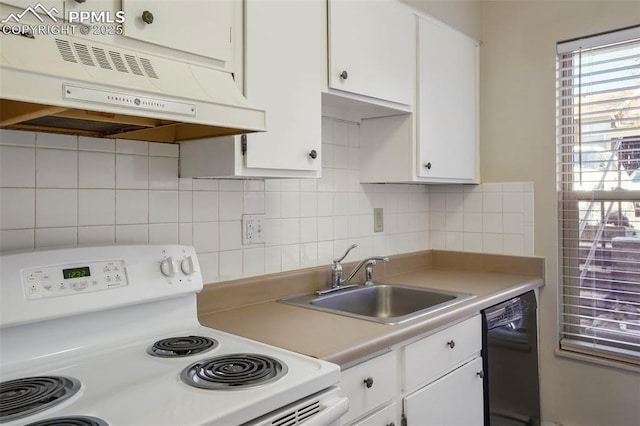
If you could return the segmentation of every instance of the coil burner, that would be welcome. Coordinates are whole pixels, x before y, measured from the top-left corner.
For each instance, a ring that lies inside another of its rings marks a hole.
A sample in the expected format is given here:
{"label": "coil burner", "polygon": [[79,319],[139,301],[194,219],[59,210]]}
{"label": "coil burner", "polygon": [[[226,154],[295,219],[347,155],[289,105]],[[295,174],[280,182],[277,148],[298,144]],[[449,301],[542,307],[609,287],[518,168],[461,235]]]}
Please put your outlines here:
{"label": "coil burner", "polygon": [[153,356],[170,358],[171,357],[183,357],[205,352],[214,348],[218,345],[217,341],[208,337],[198,336],[182,336],[178,337],[172,337],[160,340],[156,342],[148,348],[147,352]]}
{"label": "coil burner", "polygon": [[69,398],[78,392],[81,388],[81,384],[77,379],[68,377],[56,376],[37,376],[17,379],[0,383],[0,424],[15,419],[20,419],[45,410],[55,406]]}
{"label": "coil burner", "polygon": [[181,375],[182,380],[189,385],[200,388],[212,390],[226,390],[243,389],[260,385],[277,380],[285,375],[287,371],[287,366],[275,359],[267,356],[255,354],[229,354],[223,356],[205,359],[197,362],[184,369]]}
{"label": "coil burner", "polygon": [[27,424],[26,426],[108,426],[108,423],[101,419],[93,417],[87,416],[65,416],[63,417],[57,417],[49,419],[42,420]]}

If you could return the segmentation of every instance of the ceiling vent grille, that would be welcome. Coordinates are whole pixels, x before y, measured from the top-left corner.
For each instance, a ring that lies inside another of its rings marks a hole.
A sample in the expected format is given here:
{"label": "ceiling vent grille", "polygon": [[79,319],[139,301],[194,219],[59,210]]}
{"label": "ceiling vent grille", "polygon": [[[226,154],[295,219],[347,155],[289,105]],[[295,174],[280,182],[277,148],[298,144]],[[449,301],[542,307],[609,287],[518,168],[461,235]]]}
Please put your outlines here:
{"label": "ceiling vent grille", "polygon": [[152,65],[150,60],[146,58],[140,58],[140,61],[146,73],[149,77],[157,79],[159,78],[154,69]]}
{"label": "ceiling vent grille", "polygon": [[81,62],[85,65],[90,66],[96,66],[92,58],[88,48],[85,44],[75,43],[73,44],[76,53]]}
{"label": "ceiling vent grille", "polygon": [[112,68],[103,49],[95,47],[92,47],[92,51],[97,62],[100,67],[104,69],[112,70]]}
{"label": "ceiling vent grille", "polygon": [[117,71],[125,73],[129,73],[128,69],[127,69],[120,53],[115,51],[109,51],[109,55]]}
{"label": "ceiling vent grille", "polygon": [[70,62],[77,63],[77,61],[74,54],[70,44],[68,41],[60,39],[56,39],[56,44],[60,53],[64,61]]}
{"label": "ceiling vent grille", "polygon": [[296,410],[290,412],[271,422],[272,426],[292,426],[301,424],[301,423],[320,412],[320,402],[317,400],[309,404]]}

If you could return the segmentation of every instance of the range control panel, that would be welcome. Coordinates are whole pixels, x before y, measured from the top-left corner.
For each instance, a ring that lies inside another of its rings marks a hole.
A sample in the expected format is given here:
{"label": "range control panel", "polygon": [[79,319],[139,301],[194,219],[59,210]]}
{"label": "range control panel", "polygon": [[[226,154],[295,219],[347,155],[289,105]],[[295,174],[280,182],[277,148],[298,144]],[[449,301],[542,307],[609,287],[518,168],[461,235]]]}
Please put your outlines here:
{"label": "range control panel", "polygon": [[124,261],[120,260],[91,262],[80,264],[72,264],[30,269],[22,271],[22,281],[26,299],[39,299],[71,295],[105,290],[129,285],[126,274]]}

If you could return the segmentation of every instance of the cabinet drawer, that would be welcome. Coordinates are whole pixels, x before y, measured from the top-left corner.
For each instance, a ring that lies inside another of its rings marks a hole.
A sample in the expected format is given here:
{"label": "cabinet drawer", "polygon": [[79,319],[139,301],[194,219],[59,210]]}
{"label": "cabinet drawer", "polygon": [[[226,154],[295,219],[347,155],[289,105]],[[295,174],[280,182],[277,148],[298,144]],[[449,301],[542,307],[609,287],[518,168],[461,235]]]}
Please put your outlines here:
{"label": "cabinet drawer", "polygon": [[348,398],[350,407],[348,412],[343,418],[343,423],[347,423],[389,400],[400,391],[398,372],[398,359],[397,351],[393,351],[370,360],[343,371],[341,377],[341,384],[342,394]]}
{"label": "cabinet drawer", "polygon": [[373,414],[351,425],[352,426],[401,426],[401,420],[402,412],[400,403],[394,403],[381,409]]}
{"label": "cabinet drawer", "polygon": [[479,354],[482,346],[481,331],[481,317],[478,315],[409,345],[403,349],[404,374],[404,390],[412,390],[419,386],[429,383],[449,370],[460,365],[467,360]]}

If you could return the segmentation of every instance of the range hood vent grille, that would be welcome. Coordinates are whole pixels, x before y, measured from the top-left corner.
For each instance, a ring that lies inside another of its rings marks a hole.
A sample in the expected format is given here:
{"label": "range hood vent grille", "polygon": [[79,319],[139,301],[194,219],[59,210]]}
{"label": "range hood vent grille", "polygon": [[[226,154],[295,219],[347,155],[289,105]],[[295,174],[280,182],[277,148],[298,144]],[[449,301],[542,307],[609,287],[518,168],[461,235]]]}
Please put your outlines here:
{"label": "range hood vent grille", "polygon": [[74,47],[77,54],[80,60],[84,65],[91,66],[95,66],[94,62],[92,58],[86,45],[78,43],[74,43]]}
{"label": "range hood vent grille", "polygon": [[61,57],[65,61],[79,64],[79,61],[86,66],[90,66],[95,67],[96,62],[102,69],[113,70],[124,73],[131,73],[141,76],[146,76],[157,79],[159,78],[150,60],[146,58],[140,58],[140,63],[135,55],[123,54],[115,50],[109,50],[107,55],[103,49],[83,43],[73,42],[73,48],[69,41],[61,39],[56,39],[56,44]]}
{"label": "range hood vent grille", "polygon": [[70,44],[67,40],[56,39],[56,44],[63,60],[68,62],[77,63],[77,61],[74,54]]}
{"label": "range hood vent grille", "polygon": [[113,70],[109,62],[103,49],[95,47],[92,47],[92,49],[95,59],[96,57],[97,62],[101,68],[109,70]]}

